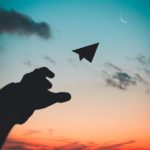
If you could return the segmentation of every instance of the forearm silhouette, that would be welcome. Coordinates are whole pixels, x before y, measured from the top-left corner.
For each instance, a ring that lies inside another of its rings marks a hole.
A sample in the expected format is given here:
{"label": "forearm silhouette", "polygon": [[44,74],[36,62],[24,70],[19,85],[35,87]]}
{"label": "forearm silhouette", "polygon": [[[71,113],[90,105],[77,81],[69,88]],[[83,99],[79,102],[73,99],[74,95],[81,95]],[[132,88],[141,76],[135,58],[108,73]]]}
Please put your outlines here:
{"label": "forearm silhouette", "polygon": [[44,108],[58,102],[59,103],[65,102],[71,99],[71,95],[68,93],[64,92],[54,93],[49,91],[49,90],[52,86],[52,85],[46,78],[46,77],[50,78],[54,78],[54,73],[49,70],[45,67],[37,69],[36,69],[32,72],[24,75],[22,79],[19,83],[10,83],[0,90],[0,146],[1,148],[8,134],[12,127],[16,124],[22,124],[27,121],[30,116],[32,115],[35,110]]}

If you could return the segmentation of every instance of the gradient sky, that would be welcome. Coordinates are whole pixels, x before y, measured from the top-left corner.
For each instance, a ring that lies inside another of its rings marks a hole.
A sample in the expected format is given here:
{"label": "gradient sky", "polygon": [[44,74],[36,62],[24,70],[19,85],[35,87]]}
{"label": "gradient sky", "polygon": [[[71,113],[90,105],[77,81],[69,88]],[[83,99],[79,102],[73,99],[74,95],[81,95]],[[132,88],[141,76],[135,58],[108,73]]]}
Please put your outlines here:
{"label": "gradient sky", "polygon": [[[28,149],[52,149],[57,148],[63,150],[95,150],[146,150],[150,149],[150,61],[150,4],[149,0],[69,0],[0,0],[0,7],[9,10],[13,9],[19,12],[29,16],[36,22],[43,21],[47,22],[51,26],[52,36],[49,40],[45,40],[35,35],[31,36],[12,34],[0,34],[0,45],[1,49],[0,54],[0,88],[11,82],[19,82],[24,74],[31,71],[35,68],[45,66],[52,70],[57,75],[52,79],[53,87],[53,91],[66,91],[70,92],[72,96],[72,100],[63,104],[57,104],[45,109],[35,112],[33,116],[23,125],[15,127],[12,131],[6,144],[6,147],[18,147]],[[127,85],[127,89],[121,89],[106,83],[106,73],[111,77],[118,71],[115,67],[121,68],[122,72],[127,74],[138,84],[134,85]],[[94,43],[100,42],[92,64],[85,60],[79,61],[78,56],[71,50]],[[142,80],[138,79],[139,74]]]}

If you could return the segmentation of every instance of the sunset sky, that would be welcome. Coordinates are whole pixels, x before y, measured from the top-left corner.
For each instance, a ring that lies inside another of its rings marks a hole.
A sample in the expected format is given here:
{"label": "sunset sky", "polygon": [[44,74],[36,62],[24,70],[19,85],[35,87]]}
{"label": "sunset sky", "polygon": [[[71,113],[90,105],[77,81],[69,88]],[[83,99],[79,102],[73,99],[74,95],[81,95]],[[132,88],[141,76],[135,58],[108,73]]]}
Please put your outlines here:
{"label": "sunset sky", "polygon": [[[71,93],[72,97],[71,101],[61,104],[57,104],[42,110],[35,111],[31,118],[24,125],[16,125],[11,132],[3,150],[86,150],[150,150],[150,0],[0,0],[0,8],[9,12],[13,9],[16,12],[32,18],[35,23],[44,22],[49,25],[50,33],[48,37],[45,35],[39,35],[39,31],[31,32],[21,32],[9,30],[0,32],[0,88],[11,82],[19,82],[24,74],[29,72],[39,67],[46,66],[56,74],[55,78],[50,80],[53,85],[52,92],[66,91]],[[100,43],[92,63],[90,63],[84,59],[81,62],[78,57],[72,50],[98,42]]]}

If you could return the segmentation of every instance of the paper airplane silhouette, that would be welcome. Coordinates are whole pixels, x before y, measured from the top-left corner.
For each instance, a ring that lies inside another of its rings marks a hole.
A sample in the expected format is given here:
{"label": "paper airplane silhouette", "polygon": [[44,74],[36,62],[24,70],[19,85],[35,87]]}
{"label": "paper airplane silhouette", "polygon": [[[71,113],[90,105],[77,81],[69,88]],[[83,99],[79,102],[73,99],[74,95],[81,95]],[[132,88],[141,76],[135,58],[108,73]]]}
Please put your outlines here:
{"label": "paper airplane silhouette", "polygon": [[79,54],[79,59],[82,60],[84,58],[90,62],[92,62],[93,59],[97,48],[99,44],[100,43],[97,43],[90,45],[77,49],[72,51],[74,52],[78,54]]}

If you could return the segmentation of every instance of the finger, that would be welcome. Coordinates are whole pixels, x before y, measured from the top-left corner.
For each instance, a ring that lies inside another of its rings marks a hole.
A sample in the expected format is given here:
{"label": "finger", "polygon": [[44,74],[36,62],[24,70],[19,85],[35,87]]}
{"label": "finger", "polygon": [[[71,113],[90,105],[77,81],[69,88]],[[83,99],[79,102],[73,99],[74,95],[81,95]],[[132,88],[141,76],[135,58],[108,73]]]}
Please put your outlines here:
{"label": "finger", "polygon": [[47,68],[45,67],[41,67],[43,68],[36,69],[32,72],[28,73],[24,75],[21,81],[22,83],[26,82],[24,83],[29,83],[36,82],[47,77],[52,78],[56,75]]}
{"label": "finger", "polygon": [[69,93],[65,92],[61,92],[57,93],[49,92],[50,94],[49,95],[53,101],[62,103],[70,100],[71,99],[71,95]]}
{"label": "finger", "polygon": [[41,67],[43,68],[36,69],[35,68],[34,73],[41,77],[47,77],[52,78],[56,75],[54,73],[47,68],[45,67]]}
{"label": "finger", "polygon": [[[52,83],[47,80],[46,78],[42,78],[41,80],[38,80],[38,86],[34,88],[41,90],[46,90],[51,88],[52,87]],[[35,84],[35,86],[36,86],[36,85]]]}
{"label": "finger", "polygon": [[65,92],[55,93],[48,91],[44,91],[44,92],[39,94],[37,99],[37,103],[35,105],[35,109],[39,109],[47,107],[53,104],[58,102],[62,103],[67,101],[71,99],[71,95],[70,94]]}

